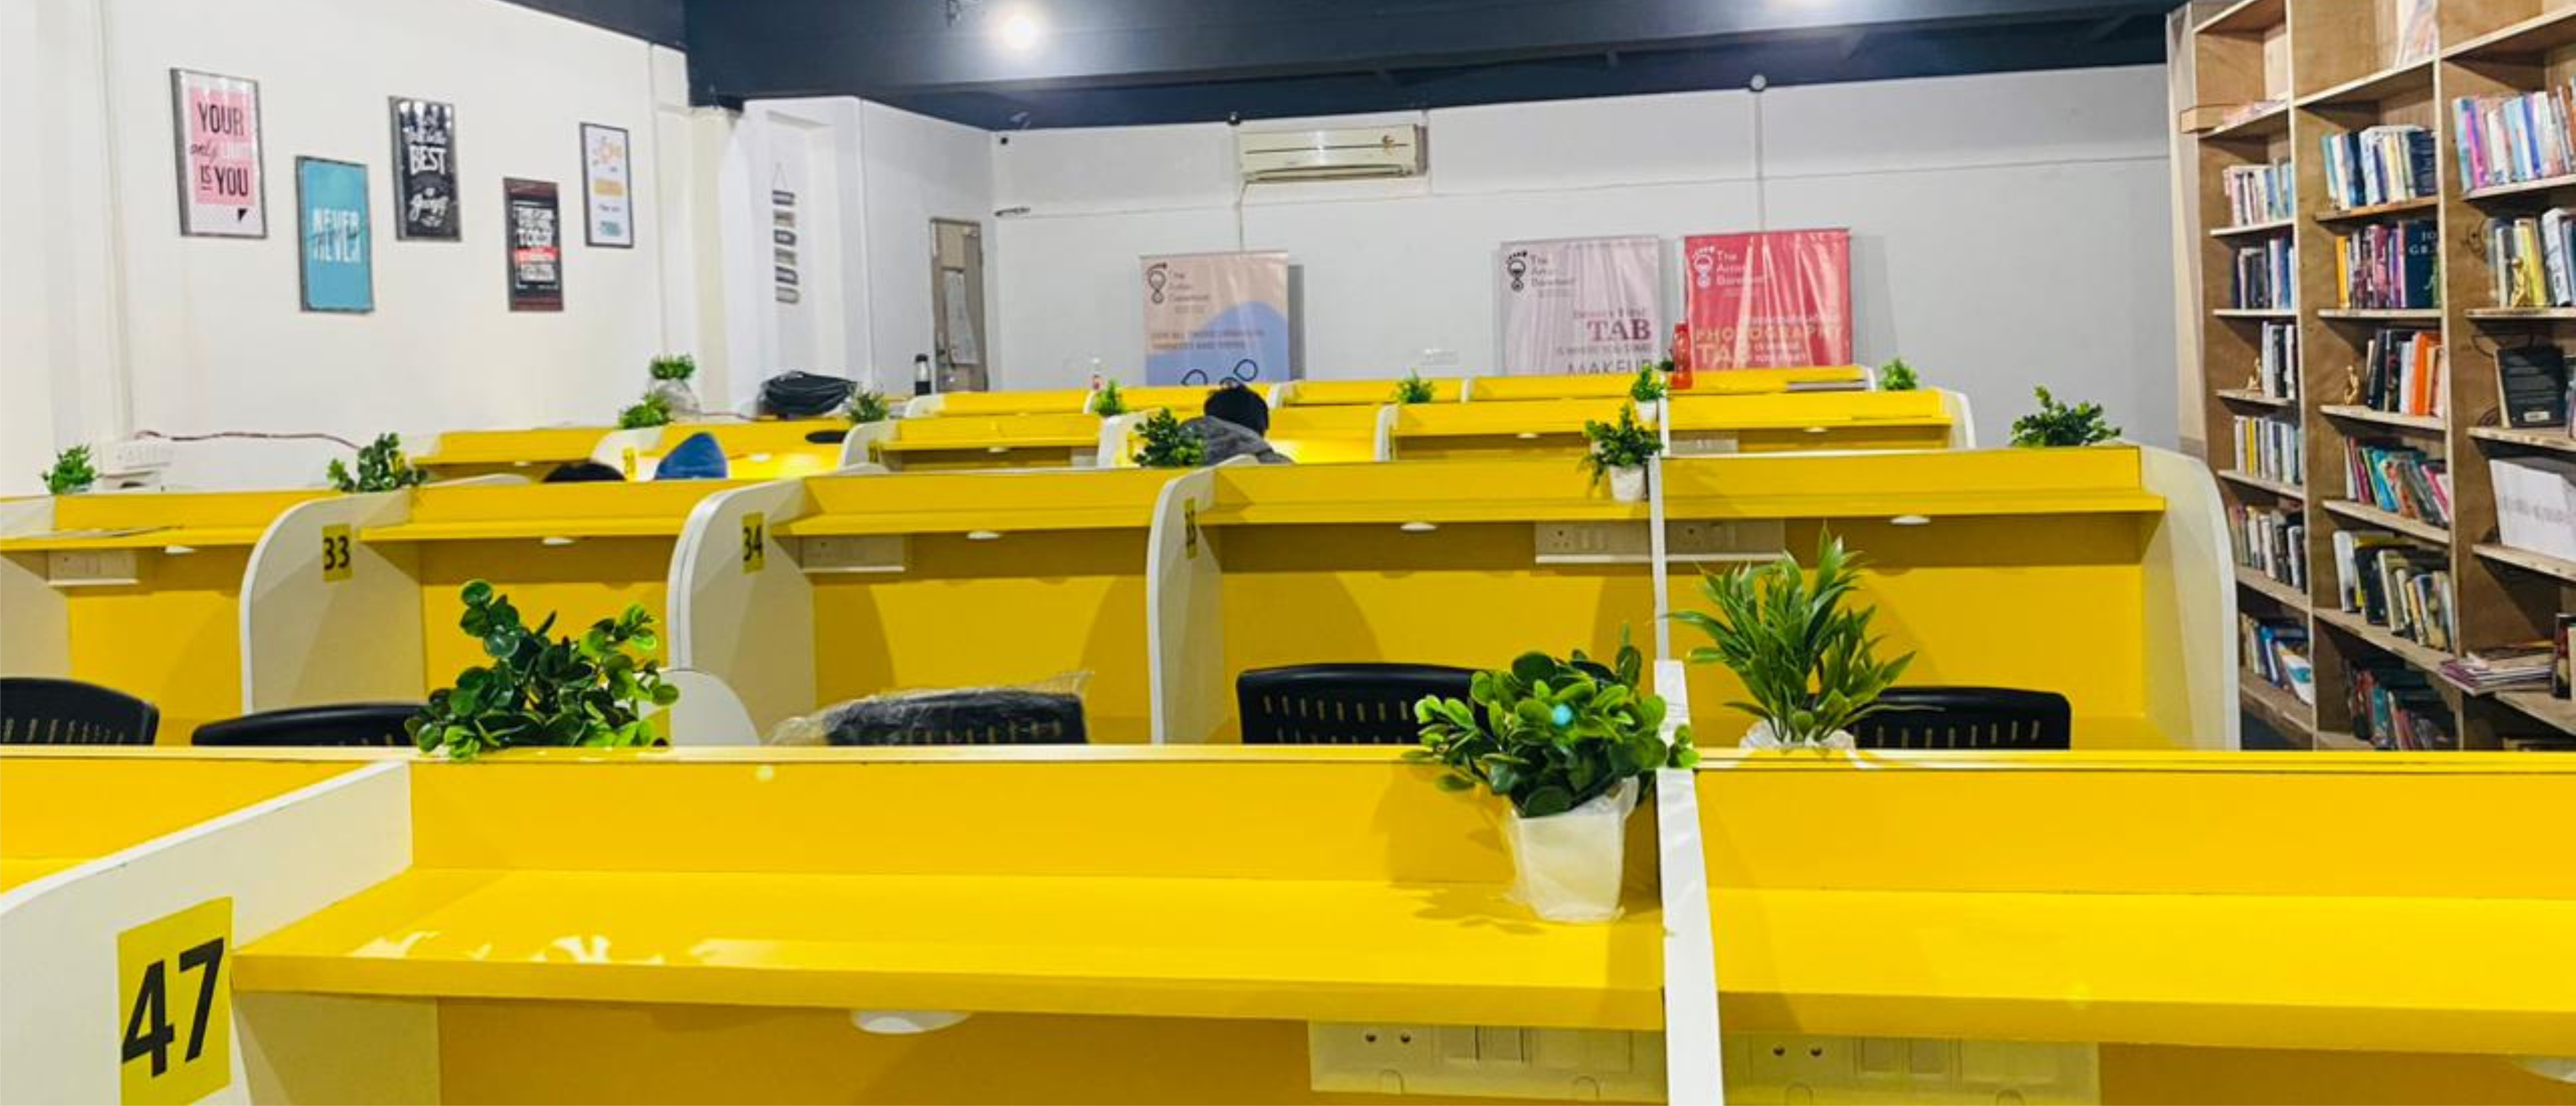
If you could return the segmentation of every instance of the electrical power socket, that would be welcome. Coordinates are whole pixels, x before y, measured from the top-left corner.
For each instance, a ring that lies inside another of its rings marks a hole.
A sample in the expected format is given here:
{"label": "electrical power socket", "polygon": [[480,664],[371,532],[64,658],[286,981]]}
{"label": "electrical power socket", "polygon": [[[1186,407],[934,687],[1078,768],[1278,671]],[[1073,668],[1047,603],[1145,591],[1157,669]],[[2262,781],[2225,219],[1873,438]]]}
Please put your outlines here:
{"label": "electrical power socket", "polygon": [[103,476],[128,476],[160,471],[169,467],[175,461],[175,447],[169,440],[155,438],[134,438],[110,443],[97,450],[97,467]]}

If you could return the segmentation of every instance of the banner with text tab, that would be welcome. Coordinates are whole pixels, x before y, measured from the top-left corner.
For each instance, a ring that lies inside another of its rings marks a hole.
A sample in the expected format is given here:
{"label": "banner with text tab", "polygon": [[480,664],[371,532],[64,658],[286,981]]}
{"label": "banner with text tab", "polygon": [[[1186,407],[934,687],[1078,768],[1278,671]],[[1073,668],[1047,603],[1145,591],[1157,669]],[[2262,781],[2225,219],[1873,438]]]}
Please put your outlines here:
{"label": "banner with text tab", "polygon": [[1496,294],[1503,333],[1502,372],[1506,375],[1535,375],[1633,372],[1638,365],[1661,360],[1664,324],[1659,295],[1661,244],[1657,237],[1643,236],[1504,243],[1500,252]]}
{"label": "banner with text tab", "polygon": [[1230,380],[1262,386],[1291,378],[1288,256],[1283,252],[1247,252],[1143,257],[1142,286],[1146,342],[1146,382],[1150,385],[1215,385]]}
{"label": "banner with text tab", "polygon": [[1849,232],[1846,228],[1690,236],[1685,241],[1685,298],[1695,371],[1851,364],[1853,346]]}

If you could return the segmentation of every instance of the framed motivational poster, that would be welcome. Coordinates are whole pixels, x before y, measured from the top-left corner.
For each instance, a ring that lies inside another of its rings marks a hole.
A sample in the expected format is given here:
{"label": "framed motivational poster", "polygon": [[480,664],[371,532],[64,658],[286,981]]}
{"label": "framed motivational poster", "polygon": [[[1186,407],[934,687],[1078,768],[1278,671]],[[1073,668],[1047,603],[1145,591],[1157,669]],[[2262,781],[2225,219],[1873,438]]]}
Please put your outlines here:
{"label": "framed motivational poster", "polygon": [[636,244],[631,184],[631,151],[628,131],[620,128],[585,123],[580,126],[584,163],[585,241],[590,247],[631,248]]}
{"label": "framed motivational poster", "polygon": [[251,80],[173,69],[171,75],[176,144],[181,233],[194,236],[261,238],[266,237],[258,84]]}
{"label": "framed motivational poster", "polygon": [[461,239],[460,200],[457,184],[454,107],[447,103],[396,97],[390,99],[393,153],[394,211],[398,239],[454,241]]}
{"label": "framed motivational poster", "polygon": [[300,258],[301,308],[310,312],[366,313],[373,310],[371,238],[366,172],[364,165],[300,156],[295,162]]}
{"label": "framed motivational poster", "polygon": [[513,311],[561,311],[563,306],[562,243],[559,222],[558,188],[553,182],[504,178],[509,307]]}

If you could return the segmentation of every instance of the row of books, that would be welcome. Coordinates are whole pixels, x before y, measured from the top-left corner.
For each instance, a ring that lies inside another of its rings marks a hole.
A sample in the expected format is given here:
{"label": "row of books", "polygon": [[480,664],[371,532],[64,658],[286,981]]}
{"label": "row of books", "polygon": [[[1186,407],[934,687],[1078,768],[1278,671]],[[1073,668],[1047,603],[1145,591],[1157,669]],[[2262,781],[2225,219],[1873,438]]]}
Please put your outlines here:
{"label": "row of books", "polygon": [[2336,210],[2348,210],[2437,195],[2434,135],[2421,126],[2385,125],[2323,137],[2326,197]]}
{"label": "row of books", "polygon": [[2256,246],[2241,247],[2237,250],[2231,292],[2231,306],[2238,309],[2261,310],[2290,310],[2294,308],[2297,279],[2294,248],[2286,238],[2277,238]]}
{"label": "row of books", "polygon": [[2298,350],[2298,328],[2295,323],[2267,322],[2262,325],[2254,384],[2261,394],[2271,399],[2296,400],[2300,394],[2300,366]]}
{"label": "row of books", "polygon": [[2484,695],[2492,692],[2546,688],[2551,686],[2557,659],[2556,650],[2550,641],[2535,641],[2473,652],[2465,656],[2446,660],[2441,666],[2441,674],[2445,680],[2475,694]]}
{"label": "row of books", "polygon": [[2561,560],[2576,561],[2576,462],[2540,457],[2492,458],[2488,463],[2496,501],[2499,543]]}
{"label": "row of books", "polygon": [[2438,307],[2438,228],[2432,219],[2416,219],[2368,226],[2337,236],[2335,243],[2339,307],[2360,309],[2417,309]]}
{"label": "row of books", "polygon": [[2297,485],[2303,483],[2302,440],[2300,422],[2280,416],[2235,416],[2234,423],[2234,469],[2238,472],[2281,483]]}
{"label": "row of books", "polygon": [[2381,750],[2445,750],[2459,747],[2450,710],[2425,673],[2391,661],[2373,659],[2346,663],[2345,671],[2354,736]]}
{"label": "row of books", "polygon": [[2299,513],[2241,504],[2231,509],[2230,527],[2237,563],[2303,592],[2307,586],[2306,528]]}
{"label": "row of books", "polygon": [[2390,443],[2349,439],[2345,440],[2345,495],[2352,501],[2429,524],[2448,528],[2453,500],[2445,461],[2430,457],[2418,448]]}
{"label": "row of books", "polygon": [[2576,266],[2570,263],[2576,256],[2576,213],[2566,208],[2551,208],[2538,217],[2489,219],[2486,230],[2488,260],[2498,307],[2516,308],[2576,306]]}
{"label": "row of books", "polygon": [[2450,651],[2457,635],[2452,586],[2445,552],[2411,544],[2393,535],[2346,530],[2333,535],[2340,607],[2398,636],[2435,649]]}
{"label": "row of books", "polygon": [[2240,615],[2240,650],[2249,674],[2273,686],[2291,691],[2301,702],[2314,705],[2313,674],[2309,655],[2309,630],[2302,622]]}
{"label": "row of books", "polygon": [[2359,401],[2365,406],[2378,411],[2419,416],[2443,416],[2447,408],[2447,358],[2437,332],[2420,329],[2387,329],[2374,334],[2367,344],[2361,372]]}
{"label": "row of books", "polygon": [[2463,97],[2453,102],[2455,145],[2463,180],[2472,191],[2576,173],[2576,141],[2571,141],[2569,100],[2576,95],[2576,80],[2554,84],[2541,91],[2512,96]]}
{"label": "row of books", "polygon": [[2244,226],[2289,220],[2295,215],[2295,177],[2290,162],[2281,162],[2268,165],[2229,167],[2222,172],[2222,184],[2229,207],[2230,226]]}

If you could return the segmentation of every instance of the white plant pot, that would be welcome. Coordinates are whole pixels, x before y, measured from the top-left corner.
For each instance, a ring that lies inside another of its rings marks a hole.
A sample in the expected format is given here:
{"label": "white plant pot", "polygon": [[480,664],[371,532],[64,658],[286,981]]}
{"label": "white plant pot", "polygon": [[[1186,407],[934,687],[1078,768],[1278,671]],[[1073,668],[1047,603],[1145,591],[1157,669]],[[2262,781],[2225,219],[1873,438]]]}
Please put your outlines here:
{"label": "white plant pot", "polygon": [[695,420],[701,413],[700,402],[690,382],[686,380],[655,380],[648,390],[648,396],[659,396],[669,409],[675,421]]}
{"label": "white plant pot", "polygon": [[1608,476],[1612,496],[1617,502],[1631,503],[1643,501],[1647,496],[1647,470],[1642,466],[1610,468]]}
{"label": "white plant pot", "polygon": [[1620,917],[1624,862],[1625,824],[1637,801],[1639,787],[1634,779],[1563,814],[1525,819],[1515,811],[1505,813],[1504,835],[1515,862],[1515,880],[1510,896],[1548,922],[1605,923]]}
{"label": "white plant pot", "polygon": [[[1740,748],[1753,749],[1781,749],[1794,747],[1783,742],[1775,735],[1768,720],[1757,720],[1746,732],[1740,743]],[[1856,739],[1849,731],[1839,730],[1827,737],[1820,747],[1828,749],[1851,750],[1856,748]]]}

